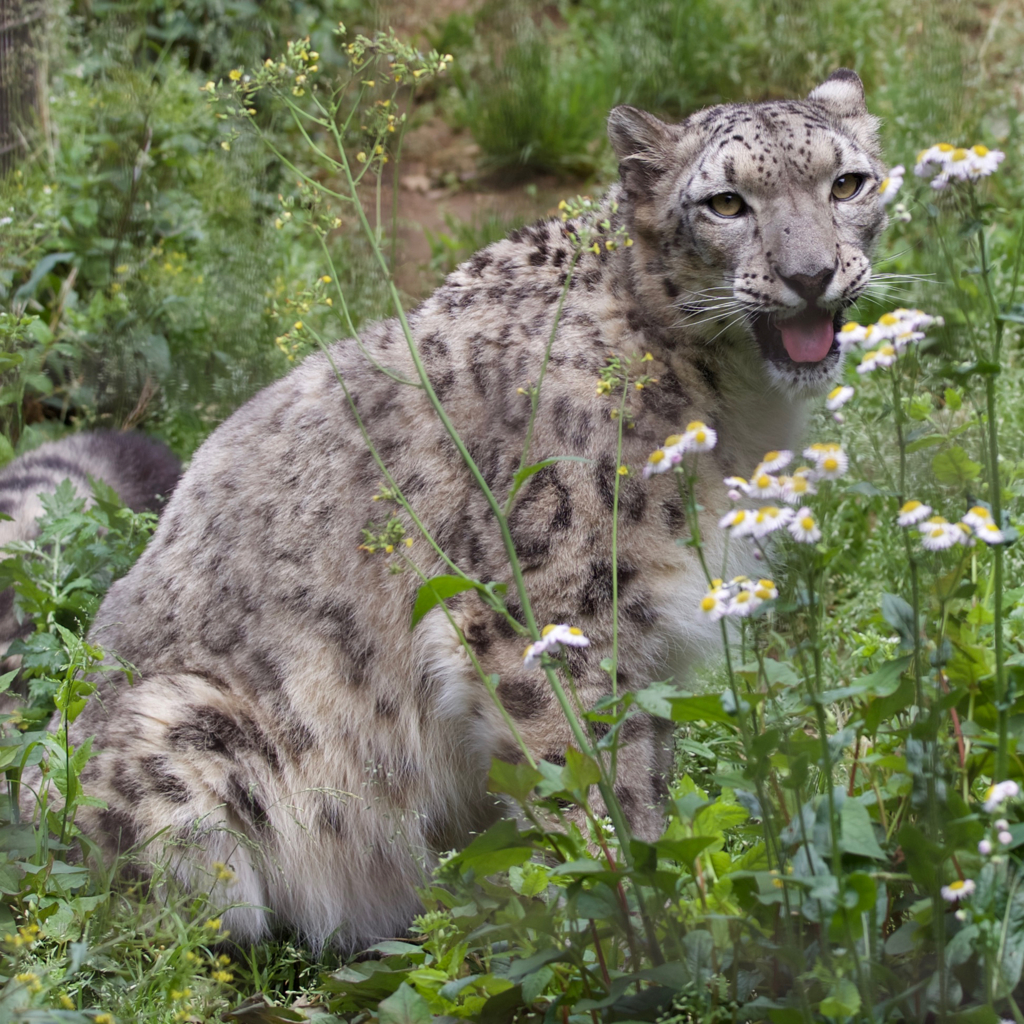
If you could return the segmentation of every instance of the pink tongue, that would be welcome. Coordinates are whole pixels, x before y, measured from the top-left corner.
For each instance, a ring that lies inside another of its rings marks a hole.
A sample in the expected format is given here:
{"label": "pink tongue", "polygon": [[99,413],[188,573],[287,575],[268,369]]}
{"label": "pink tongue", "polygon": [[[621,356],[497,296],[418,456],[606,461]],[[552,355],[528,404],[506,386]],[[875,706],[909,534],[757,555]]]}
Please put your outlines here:
{"label": "pink tongue", "polygon": [[783,343],[787,353],[792,360],[799,363],[818,362],[825,358],[831,347],[834,336],[833,318],[826,316],[808,318],[800,318],[779,325]]}

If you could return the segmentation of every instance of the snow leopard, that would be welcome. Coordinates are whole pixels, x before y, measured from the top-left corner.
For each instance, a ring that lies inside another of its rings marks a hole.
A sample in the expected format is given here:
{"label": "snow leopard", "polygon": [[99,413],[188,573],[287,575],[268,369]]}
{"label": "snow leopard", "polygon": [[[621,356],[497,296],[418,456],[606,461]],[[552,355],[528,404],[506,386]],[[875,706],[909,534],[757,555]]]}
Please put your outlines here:
{"label": "snow leopard", "polygon": [[[0,512],[11,518],[0,520],[0,548],[15,540],[29,540],[38,534],[37,518],[44,512],[39,495],[53,493],[61,482],[69,479],[79,497],[91,498],[91,480],[100,480],[114,489],[125,505],[135,511],[158,511],[175,486],[181,471],[180,461],[164,444],[141,434],[101,430],[81,433],[45,443],[13,460],[0,470]],[[32,621],[16,614],[14,591],[9,588],[0,592],[0,659],[14,639],[29,635],[33,628]]]}
{"label": "snow leopard", "polygon": [[[484,673],[497,678],[496,697],[534,757],[562,764],[572,736],[542,672],[525,668],[521,632],[469,590],[409,627],[420,581],[458,568],[481,583],[505,583],[509,615],[525,622],[500,529],[464,458],[421,387],[401,320],[395,317],[311,356],[228,418],[197,451],[139,562],[108,592],[91,638],[135,666],[134,681],[108,673],[70,733],[76,744],[94,735],[96,753],[82,775],[84,789],[105,804],[81,809],[78,825],[112,858],[133,853],[134,871],[164,870],[229,907],[222,920],[235,943],[256,942],[282,930],[348,952],[405,931],[420,907],[416,889],[440,853],[464,844],[508,810],[486,788],[492,758],[516,762],[521,752],[458,636],[462,634]],[[681,685],[690,666],[715,644],[715,628],[697,619],[706,584],[693,548],[680,542],[693,528],[672,473],[643,478],[648,454],[697,419],[718,429],[719,445],[703,459],[696,497],[709,564],[721,564],[722,542],[713,524],[728,504],[721,478],[799,440],[805,400],[829,390],[841,365],[835,332],[871,279],[871,254],[886,220],[878,187],[884,175],[874,119],[856,73],[839,69],[802,100],[715,105],[672,125],[628,105],[611,110],[607,129],[620,169],[594,220],[624,243],[573,248],[585,226],[555,215],[476,252],[406,317],[412,343],[434,392],[498,503],[507,500],[530,431],[529,463],[556,459],[528,478],[510,506],[508,529],[537,621],[579,627],[591,643],[565,654],[582,709],[607,696],[616,605],[619,692],[669,678]],[[615,792],[636,835],[651,840],[660,832],[670,736],[656,719],[635,714],[623,725]],[[383,465],[421,524],[402,511],[393,544],[367,539],[389,518]],[[652,378],[609,395],[597,384],[612,357]],[[531,428],[531,394],[547,367]],[[617,558],[611,559],[612,509],[617,509]]]}

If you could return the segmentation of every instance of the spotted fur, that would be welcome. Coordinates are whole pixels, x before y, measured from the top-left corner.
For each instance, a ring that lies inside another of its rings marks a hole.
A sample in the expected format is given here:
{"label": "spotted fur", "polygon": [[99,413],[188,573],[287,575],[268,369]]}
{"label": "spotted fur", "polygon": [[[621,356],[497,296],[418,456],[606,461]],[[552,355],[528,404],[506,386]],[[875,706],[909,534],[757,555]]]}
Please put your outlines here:
{"label": "spotted fur", "polygon": [[[218,429],[198,452],[140,562],[109,592],[92,635],[136,665],[134,686],[109,677],[74,726],[75,742],[95,733],[98,750],[83,781],[107,809],[84,808],[80,823],[112,855],[141,843],[140,862],[167,861],[184,881],[207,887],[216,861],[229,864],[238,878],[220,894],[236,906],[224,917],[236,940],[255,940],[283,928],[347,950],[403,930],[418,907],[413,888],[437,852],[463,843],[502,811],[484,789],[490,758],[517,759],[511,737],[440,609],[409,631],[418,577],[389,571],[394,558],[359,550],[362,527],[389,514],[374,499],[382,480],[335,373],[341,376],[375,446],[434,538],[466,572],[484,581],[511,579],[500,535],[461,458],[419,389],[397,383],[377,366],[407,379],[416,376],[401,329],[392,319],[331,347],[259,394]],[[839,71],[805,101],[715,107],[672,127],[629,107],[612,111],[609,134],[621,160],[621,184],[610,190],[606,209],[635,239],[633,247],[584,254],[571,281],[549,362],[529,457],[574,456],[533,475],[516,499],[509,522],[538,619],[579,625],[593,643],[569,655],[581,702],[589,707],[610,689],[599,662],[611,651],[613,566],[610,556],[617,428],[609,398],[594,393],[599,371],[611,354],[639,360],[658,383],[627,393],[634,428],[625,431],[618,532],[619,682],[627,687],[682,674],[715,639],[694,617],[705,584],[692,549],[676,543],[688,528],[673,478],[641,479],[647,454],[695,418],[721,432],[697,495],[710,518],[725,506],[719,478],[797,440],[800,397],[829,383],[839,358],[790,367],[762,349],[746,316],[798,312],[807,302],[837,313],[863,289],[869,275],[868,255],[884,219],[876,188],[882,170],[859,79]],[[407,319],[432,384],[500,502],[509,494],[531,408],[523,390],[537,381],[572,254],[566,226],[556,219],[517,231],[464,263]],[[522,638],[469,592],[448,605],[533,753],[559,763],[571,738],[540,673],[522,669]],[[632,718],[619,759],[618,792],[637,832],[650,839],[660,828],[667,736],[652,720]],[[715,220],[705,201],[722,190],[742,194],[751,212],[743,223]],[[831,198],[831,183],[844,171],[864,175],[863,194],[841,205]],[[418,538],[409,553],[427,577],[447,570],[430,546]],[[717,531],[705,529],[711,563],[722,562]]]}
{"label": "spotted fur", "polygon": [[[53,493],[61,482],[69,480],[80,497],[92,498],[90,478],[104,482],[117,491],[123,503],[136,511],[158,511],[175,486],[181,469],[179,461],[163,444],[139,434],[107,431],[97,431],[74,435],[44,444],[7,464],[0,472],[0,512],[12,518],[0,521],[0,548],[16,540],[29,540],[38,534],[37,518],[44,512],[39,495]],[[28,635],[33,628],[31,621],[20,619],[15,610],[13,589],[0,591],[0,658],[15,638]]]}

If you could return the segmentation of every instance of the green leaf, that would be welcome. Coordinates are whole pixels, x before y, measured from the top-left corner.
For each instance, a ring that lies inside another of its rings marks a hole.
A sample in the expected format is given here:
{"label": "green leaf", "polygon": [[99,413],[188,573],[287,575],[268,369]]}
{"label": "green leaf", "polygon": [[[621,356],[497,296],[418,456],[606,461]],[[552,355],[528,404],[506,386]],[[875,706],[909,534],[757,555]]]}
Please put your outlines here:
{"label": "green leaf", "polygon": [[411,632],[426,614],[439,603],[457,594],[481,585],[476,581],[463,577],[451,575],[442,575],[430,579],[418,589],[410,625]]}
{"label": "green leaf", "polygon": [[936,454],[932,460],[932,470],[937,480],[944,485],[961,488],[965,488],[980,474],[981,468],[980,464],[971,460],[964,449],[957,444],[949,449]]}
{"label": "green leaf", "polygon": [[525,802],[535,786],[543,777],[541,773],[527,763],[511,764],[493,757],[488,780],[488,792],[508,794],[519,803]]}
{"label": "green leaf", "polygon": [[14,300],[30,299],[34,297],[36,289],[42,278],[49,274],[58,263],[69,261],[76,255],[72,252],[58,252],[45,255],[35,266],[27,282],[16,291],[14,296]]}
{"label": "green leaf", "polygon": [[836,1018],[854,1016],[860,1009],[861,1003],[860,995],[856,986],[850,979],[842,978],[836,981],[832,988],[828,997],[822,1001],[818,1010],[825,1016]]}
{"label": "green leaf", "polygon": [[688,696],[681,696],[675,687],[659,684],[637,692],[635,696],[637,704],[650,714],[677,722],[703,721],[709,724],[717,723],[734,724],[735,720],[724,707],[719,694],[711,694]]}
{"label": "green leaf", "polygon": [[878,860],[885,860],[886,856],[877,841],[871,819],[865,807],[854,799],[848,799],[843,803],[840,813],[841,831],[840,848],[846,853]]}
{"label": "green leaf", "polygon": [[903,644],[912,647],[917,631],[917,625],[912,606],[900,596],[886,593],[882,595],[881,610],[884,620],[897,631]]}
{"label": "green leaf", "polygon": [[693,836],[681,840],[661,839],[654,844],[659,854],[678,863],[687,867],[691,866],[699,854],[707,847],[717,841],[716,837],[702,836]]}
{"label": "green leaf", "polygon": [[379,1024],[431,1024],[433,1016],[425,999],[407,983],[400,986],[394,993],[379,1004]]}
{"label": "green leaf", "polygon": [[584,793],[588,791],[591,786],[597,784],[600,780],[601,775],[599,767],[592,757],[577,750],[573,747],[568,747],[566,751],[566,764],[562,772],[563,782],[567,789]]}
{"label": "green leaf", "polygon": [[506,819],[500,821],[478,837],[454,859],[466,869],[473,869],[477,875],[488,875],[504,870],[513,865],[524,863],[532,855],[532,845],[529,840],[521,836],[514,821]]}
{"label": "green leaf", "polygon": [[931,447],[941,444],[945,440],[945,436],[941,434],[929,434],[911,442],[906,445],[906,452],[909,454]]}
{"label": "green leaf", "polygon": [[575,461],[589,464],[592,460],[577,456],[555,456],[543,460],[535,464],[525,467],[517,472],[513,479],[513,485],[507,502],[509,506],[525,482],[535,474],[560,461]]}

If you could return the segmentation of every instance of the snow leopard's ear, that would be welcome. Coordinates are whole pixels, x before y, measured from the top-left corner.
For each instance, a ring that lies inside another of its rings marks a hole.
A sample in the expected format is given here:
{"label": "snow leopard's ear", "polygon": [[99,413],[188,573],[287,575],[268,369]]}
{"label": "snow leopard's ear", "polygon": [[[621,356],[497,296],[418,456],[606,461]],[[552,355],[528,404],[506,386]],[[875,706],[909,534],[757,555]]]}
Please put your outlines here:
{"label": "snow leopard's ear", "polygon": [[666,164],[673,144],[673,135],[671,127],[650,114],[629,105],[620,105],[611,110],[608,120],[608,137],[620,161],[620,174],[624,179],[634,171],[645,177],[659,176]]}
{"label": "snow leopard's ear", "polygon": [[835,118],[841,120],[843,129],[873,155],[879,155],[878,132],[879,121],[867,111],[863,84],[857,73],[844,67],[835,71],[823,82],[810,92],[807,100],[820,104]]}

